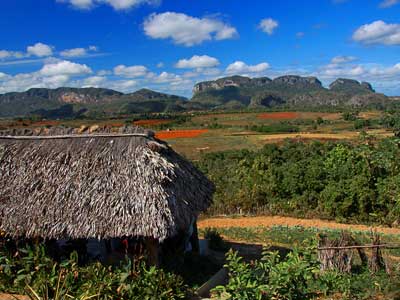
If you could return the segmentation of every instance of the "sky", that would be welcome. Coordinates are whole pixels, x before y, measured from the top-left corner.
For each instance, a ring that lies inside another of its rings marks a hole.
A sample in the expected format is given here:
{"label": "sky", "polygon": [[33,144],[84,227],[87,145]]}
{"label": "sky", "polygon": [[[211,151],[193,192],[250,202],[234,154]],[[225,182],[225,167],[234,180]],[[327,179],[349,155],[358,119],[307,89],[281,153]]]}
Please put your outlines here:
{"label": "sky", "polygon": [[400,95],[400,0],[324,0],[312,1],[284,0],[278,1],[266,0],[22,0],[0,0],[0,93],[22,91],[38,87],[55,88],[63,86],[80,87],[104,87],[128,93],[143,88],[190,97],[194,83],[232,75],[255,77],[266,76],[272,78],[288,74],[318,77],[326,87],[338,77],[370,82],[377,91],[391,95]]}

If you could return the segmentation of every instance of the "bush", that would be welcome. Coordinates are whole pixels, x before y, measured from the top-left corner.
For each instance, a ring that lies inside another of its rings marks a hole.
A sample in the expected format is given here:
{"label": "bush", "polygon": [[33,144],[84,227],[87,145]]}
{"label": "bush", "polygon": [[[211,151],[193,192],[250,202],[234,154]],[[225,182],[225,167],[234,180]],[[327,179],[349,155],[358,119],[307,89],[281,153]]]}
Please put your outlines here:
{"label": "bush", "polygon": [[346,112],[342,114],[342,118],[346,121],[353,121],[357,120],[358,116],[359,113],[357,112]]}
{"label": "bush", "polygon": [[318,142],[306,143],[290,141],[278,146],[270,144],[257,151],[242,150],[205,154],[197,164],[216,186],[213,203],[208,212],[209,214],[266,213],[325,218],[351,222],[377,223],[390,224],[400,220],[400,206],[398,201],[400,170],[400,150],[396,139],[390,138],[378,142],[358,145],[343,143],[324,143]]}
{"label": "bush", "polygon": [[283,300],[308,299],[316,293],[310,289],[316,277],[315,275],[318,271],[318,263],[310,258],[309,254],[295,250],[282,259],[277,252],[265,252],[262,259],[256,262],[252,265],[243,262],[241,258],[234,252],[230,251],[227,255],[227,265],[225,266],[229,272],[229,283],[225,286],[219,286],[213,290],[218,297],[231,297],[228,299],[279,299]]}
{"label": "bush", "polygon": [[267,133],[288,133],[299,132],[300,130],[298,126],[291,125],[287,123],[282,122],[282,123],[273,124],[269,125],[261,125],[257,126],[255,125],[250,127],[250,130],[258,132]]}
{"label": "bush", "polygon": [[69,260],[58,263],[47,256],[43,246],[18,249],[17,255],[3,252],[0,258],[1,271],[0,276],[0,291],[8,293],[27,293],[36,298],[41,297],[45,299],[61,298],[82,299],[95,296],[100,299],[184,299],[188,293],[188,289],[181,278],[173,274],[165,272],[161,269],[146,266],[144,262],[138,262],[134,264],[129,260],[117,268],[106,267],[99,263],[95,263],[85,266],[79,266],[76,252],[72,253]]}
{"label": "bush", "polygon": [[227,250],[227,246],[225,243],[217,230],[212,228],[206,228],[204,232],[204,238],[208,240],[209,242],[209,248],[213,250],[219,251],[223,251]]}
{"label": "bush", "polygon": [[277,252],[264,252],[262,259],[251,263],[243,262],[236,252],[231,251],[227,253],[227,262],[225,266],[228,270],[229,280],[227,286],[218,286],[211,291],[216,299],[225,299],[240,300],[244,299],[273,300],[290,300],[323,299],[328,296],[335,295],[334,299],[398,299],[399,294],[398,289],[400,282],[399,273],[390,276],[384,273],[372,274],[367,270],[361,270],[357,273],[351,274],[345,274],[334,271],[321,272],[314,247],[309,247],[304,249],[295,249],[285,257],[281,257]]}
{"label": "bush", "polygon": [[371,124],[370,120],[366,119],[358,119],[354,121],[354,128],[357,129],[361,129],[367,127],[369,127]]}

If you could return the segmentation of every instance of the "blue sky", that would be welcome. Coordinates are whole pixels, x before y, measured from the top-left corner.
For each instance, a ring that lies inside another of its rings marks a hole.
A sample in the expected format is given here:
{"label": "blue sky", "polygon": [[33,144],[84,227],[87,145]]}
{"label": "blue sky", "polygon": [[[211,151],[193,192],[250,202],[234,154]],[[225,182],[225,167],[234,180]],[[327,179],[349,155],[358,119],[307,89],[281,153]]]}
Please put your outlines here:
{"label": "blue sky", "polygon": [[0,4],[0,93],[26,90],[33,87],[91,86],[111,88],[125,92],[131,92],[144,87],[160,91],[189,96],[195,82],[236,74],[254,77],[263,76],[275,77],[287,74],[317,76],[326,85],[338,77],[370,81],[377,91],[400,96],[400,0],[321,0],[317,1],[217,0],[2,0]]}

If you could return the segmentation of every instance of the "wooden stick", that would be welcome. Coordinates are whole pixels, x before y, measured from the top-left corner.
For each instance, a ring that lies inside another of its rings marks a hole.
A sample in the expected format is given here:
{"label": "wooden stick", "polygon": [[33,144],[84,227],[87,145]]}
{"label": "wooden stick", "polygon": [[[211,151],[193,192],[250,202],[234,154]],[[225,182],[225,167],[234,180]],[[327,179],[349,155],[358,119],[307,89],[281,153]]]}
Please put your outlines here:
{"label": "wooden stick", "polygon": [[81,135],[65,135],[43,136],[0,136],[0,139],[15,140],[39,140],[60,139],[82,138],[102,138],[107,137],[105,138],[124,137],[153,137],[149,134],[145,133],[134,133],[130,134],[99,134],[87,135],[89,134]]}
{"label": "wooden stick", "polygon": [[327,250],[333,250],[350,249],[354,249],[373,248],[380,248],[395,249],[399,249],[400,247],[400,245],[380,244],[382,245],[369,245],[351,246],[332,247],[325,247],[317,248],[318,251]]}

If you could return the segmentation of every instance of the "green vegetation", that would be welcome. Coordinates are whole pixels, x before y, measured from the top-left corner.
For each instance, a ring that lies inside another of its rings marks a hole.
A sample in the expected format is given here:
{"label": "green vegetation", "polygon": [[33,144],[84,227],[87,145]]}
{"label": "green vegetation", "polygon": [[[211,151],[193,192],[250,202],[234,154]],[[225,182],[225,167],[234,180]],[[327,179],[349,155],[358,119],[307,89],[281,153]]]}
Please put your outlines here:
{"label": "green vegetation", "polygon": [[280,122],[280,123],[268,125],[252,126],[250,128],[251,131],[259,132],[264,133],[277,133],[282,132],[287,133],[296,132],[300,132],[299,127],[295,126],[292,125],[286,122]]}
{"label": "green vegetation", "polygon": [[[273,226],[268,228],[260,226],[255,228],[247,227],[233,227],[213,229],[213,228],[207,229],[214,232],[215,235],[223,236],[225,239],[235,241],[241,241],[249,243],[261,244],[276,247],[282,247],[287,248],[300,247],[305,240],[314,240],[319,236],[323,235],[330,239],[338,239],[343,232],[337,229],[317,228],[307,228],[299,226]],[[371,236],[369,232],[361,231],[345,231],[361,244],[371,244]],[[397,235],[381,234],[381,243],[386,244],[400,244],[400,236]],[[386,249],[385,254],[395,257],[400,257],[400,249]],[[205,237],[205,230],[200,230],[200,234]]]}
{"label": "green vegetation", "polygon": [[183,299],[187,297],[189,290],[181,278],[175,275],[153,267],[148,267],[141,261],[134,263],[128,260],[119,267],[114,268],[104,266],[99,263],[94,263],[84,266],[79,266],[77,254],[72,252],[70,259],[59,263],[47,256],[43,247],[29,247],[18,250],[16,253],[2,252],[0,258],[0,292],[28,294],[35,299],[88,299],[92,298],[103,299]]}
{"label": "green vegetation", "polygon": [[239,300],[254,299],[263,300],[276,299],[285,300],[324,299],[328,296],[339,295],[341,299],[375,299],[384,295],[385,299],[397,299],[399,291],[400,278],[398,273],[389,276],[384,273],[371,274],[368,270],[361,270],[357,273],[343,274],[335,271],[321,272],[315,252],[315,246],[301,249],[295,249],[284,257],[280,256],[278,252],[264,252],[262,259],[251,263],[247,263],[233,251],[228,252],[226,268],[229,272],[229,283],[225,286],[219,286],[213,290],[217,299],[226,299]]}
{"label": "green vegetation", "polygon": [[316,216],[340,221],[391,224],[400,220],[399,188],[400,184],[400,147],[397,139],[385,139],[375,144],[368,142],[368,136],[363,144],[355,145],[344,143],[320,143],[286,142],[281,146],[270,144],[257,151],[241,150],[206,154],[197,164],[217,186],[213,205],[209,211],[210,214],[226,213],[233,214],[240,212],[249,213],[269,213],[311,217]]}
{"label": "green vegetation", "polygon": [[227,250],[227,245],[224,243],[223,238],[222,238],[217,230],[210,228],[206,228],[203,233],[204,240],[205,239],[209,241],[209,245],[208,245],[210,249],[218,251],[222,251]]}

